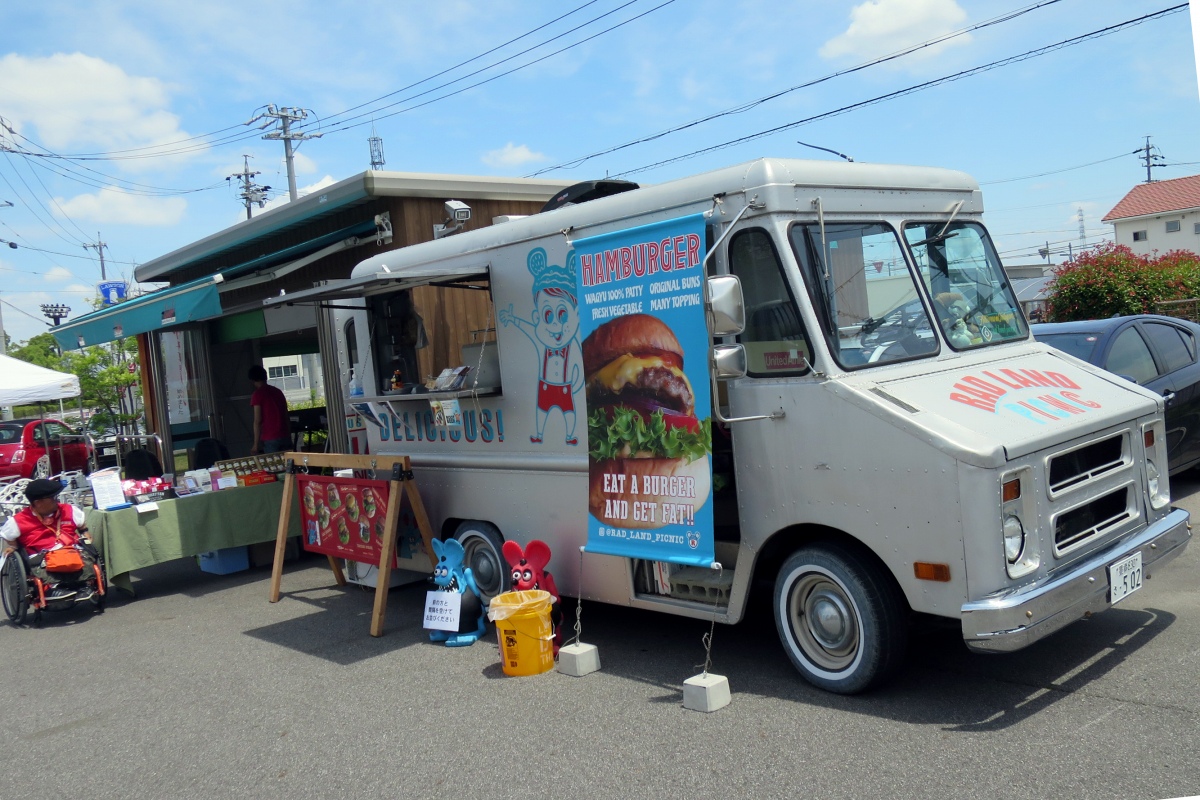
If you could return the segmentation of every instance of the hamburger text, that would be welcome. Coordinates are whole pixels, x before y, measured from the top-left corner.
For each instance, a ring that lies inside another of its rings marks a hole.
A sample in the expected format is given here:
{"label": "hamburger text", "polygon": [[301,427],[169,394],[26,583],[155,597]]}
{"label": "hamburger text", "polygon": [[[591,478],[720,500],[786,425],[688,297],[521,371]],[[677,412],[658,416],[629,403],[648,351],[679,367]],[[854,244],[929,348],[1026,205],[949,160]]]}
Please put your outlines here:
{"label": "hamburger text", "polygon": [[692,268],[700,266],[700,237],[696,234],[685,234],[665,239],[660,242],[646,242],[604,250],[594,253],[584,253],[579,256],[583,287],[626,279],[635,276],[640,278],[662,272]]}

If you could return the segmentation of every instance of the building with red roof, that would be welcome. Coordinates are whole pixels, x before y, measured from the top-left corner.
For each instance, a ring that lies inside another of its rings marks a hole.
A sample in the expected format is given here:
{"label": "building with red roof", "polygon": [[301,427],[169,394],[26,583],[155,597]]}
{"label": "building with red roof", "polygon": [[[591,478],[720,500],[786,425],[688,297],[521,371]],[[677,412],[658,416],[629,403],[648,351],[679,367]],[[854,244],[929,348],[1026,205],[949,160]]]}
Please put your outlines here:
{"label": "building with red roof", "polygon": [[1145,256],[1181,249],[1200,253],[1200,175],[1138,184],[1103,218],[1103,222],[1111,222],[1114,227],[1116,243],[1130,247],[1137,254]]}

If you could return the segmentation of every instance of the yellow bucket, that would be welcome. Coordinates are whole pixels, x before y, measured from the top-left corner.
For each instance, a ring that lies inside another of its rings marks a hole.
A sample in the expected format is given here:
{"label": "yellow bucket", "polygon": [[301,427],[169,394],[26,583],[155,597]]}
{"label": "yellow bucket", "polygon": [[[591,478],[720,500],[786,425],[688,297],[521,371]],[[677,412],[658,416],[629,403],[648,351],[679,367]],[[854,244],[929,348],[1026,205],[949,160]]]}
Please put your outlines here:
{"label": "yellow bucket", "polygon": [[495,623],[504,673],[511,676],[523,676],[540,674],[552,670],[554,665],[552,643],[554,634],[550,616],[551,610],[550,593],[539,590],[502,593],[493,598],[489,607],[488,616]]}

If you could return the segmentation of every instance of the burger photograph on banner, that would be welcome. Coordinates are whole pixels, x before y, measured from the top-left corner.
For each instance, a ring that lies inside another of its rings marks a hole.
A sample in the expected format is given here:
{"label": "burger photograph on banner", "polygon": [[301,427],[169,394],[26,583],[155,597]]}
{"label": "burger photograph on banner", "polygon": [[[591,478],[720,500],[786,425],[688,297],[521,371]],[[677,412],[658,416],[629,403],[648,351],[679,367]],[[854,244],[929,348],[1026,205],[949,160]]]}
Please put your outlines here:
{"label": "burger photograph on banner", "polygon": [[589,522],[588,551],[659,561],[708,566],[713,560],[711,449],[711,396],[708,374],[708,340],[703,301],[704,220],[696,215],[579,240],[568,258],[578,277],[589,466],[588,516]]}

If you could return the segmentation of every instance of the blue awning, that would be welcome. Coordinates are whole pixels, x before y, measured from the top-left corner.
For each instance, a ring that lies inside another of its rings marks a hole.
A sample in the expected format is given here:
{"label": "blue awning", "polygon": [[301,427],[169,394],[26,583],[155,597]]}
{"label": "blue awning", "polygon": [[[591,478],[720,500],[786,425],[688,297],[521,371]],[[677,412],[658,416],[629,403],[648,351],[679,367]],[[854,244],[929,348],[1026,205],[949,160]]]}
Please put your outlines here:
{"label": "blue awning", "polygon": [[217,286],[224,280],[220,273],[146,295],[83,316],[69,323],[53,328],[52,332],[63,350],[80,348],[152,331],[219,316],[222,312]]}

